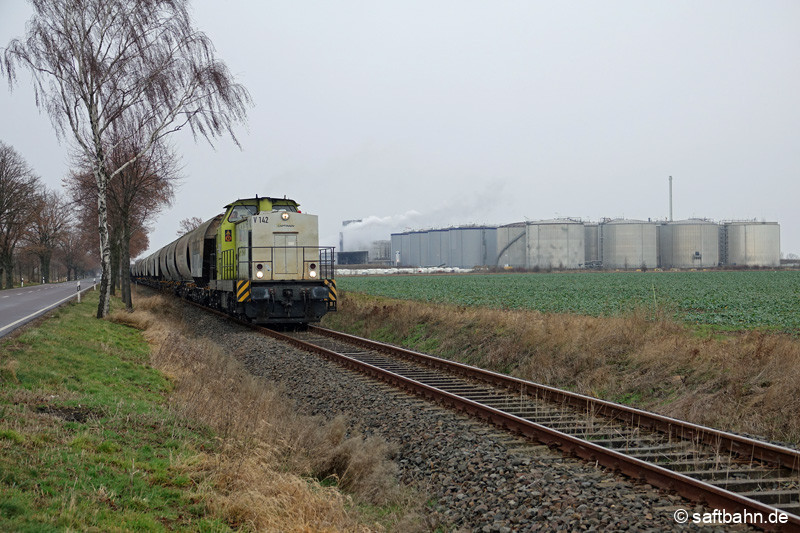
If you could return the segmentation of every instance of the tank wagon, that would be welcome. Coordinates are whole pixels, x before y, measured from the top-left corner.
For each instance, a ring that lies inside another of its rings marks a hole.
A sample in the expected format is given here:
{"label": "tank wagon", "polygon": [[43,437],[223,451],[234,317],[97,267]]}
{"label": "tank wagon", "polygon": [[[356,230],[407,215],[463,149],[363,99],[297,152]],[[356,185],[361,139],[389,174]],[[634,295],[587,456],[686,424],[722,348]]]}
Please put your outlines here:
{"label": "tank wagon", "polygon": [[224,212],[205,222],[148,257],[136,261],[132,267],[132,275],[137,282],[172,291],[179,296],[260,324],[301,324],[319,321],[325,313],[335,311],[337,302],[334,275],[334,247],[319,247],[317,215],[303,214],[294,200],[258,196],[248,199],[240,199],[226,206]]}

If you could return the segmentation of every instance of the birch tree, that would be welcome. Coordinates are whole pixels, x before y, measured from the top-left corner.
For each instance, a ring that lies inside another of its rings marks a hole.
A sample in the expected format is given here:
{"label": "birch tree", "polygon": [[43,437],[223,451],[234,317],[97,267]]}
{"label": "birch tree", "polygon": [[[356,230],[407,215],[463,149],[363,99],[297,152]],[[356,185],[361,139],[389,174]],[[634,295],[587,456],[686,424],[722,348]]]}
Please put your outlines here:
{"label": "birch tree", "polygon": [[[37,106],[47,111],[58,134],[71,140],[85,159],[90,162],[97,187],[98,225],[102,271],[97,317],[108,315],[110,290],[110,246],[107,219],[107,193],[109,182],[151,149],[160,139],[183,128],[189,128],[195,137],[204,137],[210,144],[216,138],[227,134],[238,144],[232,128],[244,120],[251,101],[248,91],[235,81],[223,62],[216,59],[212,44],[206,35],[194,28],[188,15],[188,0],[30,0],[35,14],[28,23],[26,37],[10,41],[0,60],[0,68],[12,86],[21,67],[32,74]],[[140,151],[131,154],[125,165],[111,166],[109,156],[120,143],[138,146]]]}
{"label": "birch tree", "polygon": [[[119,280],[122,298],[128,310],[132,309],[130,285],[130,258],[145,250],[132,247],[133,238],[137,232],[145,233],[145,229],[164,208],[170,205],[174,195],[174,185],[180,177],[177,156],[163,143],[157,141],[150,152],[128,165],[130,154],[140,152],[136,145],[119,144],[113,151],[108,152],[107,159],[112,168],[118,165],[127,165],[111,183],[107,191],[108,220],[111,245],[111,291],[114,292],[115,280]],[[90,167],[70,173],[70,177],[64,180],[64,184],[77,209],[81,212],[96,217],[96,205],[97,187]]]}

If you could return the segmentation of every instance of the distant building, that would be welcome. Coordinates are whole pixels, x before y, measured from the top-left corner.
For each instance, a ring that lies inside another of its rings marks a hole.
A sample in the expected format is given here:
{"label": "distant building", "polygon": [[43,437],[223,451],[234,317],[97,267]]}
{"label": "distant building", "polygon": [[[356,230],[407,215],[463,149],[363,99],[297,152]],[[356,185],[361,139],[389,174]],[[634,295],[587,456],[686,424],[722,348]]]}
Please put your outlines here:
{"label": "distant building", "polygon": [[341,252],[341,251],[336,254],[337,258],[337,265],[364,265],[369,263],[368,258],[368,251],[357,251]]}
{"label": "distant building", "polygon": [[766,267],[780,267],[780,228],[777,222],[727,221],[718,223],[705,219],[669,221],[606,219],[598,223],[588,223],[575,219],[558,219],[532,222],[519,222],[498,227],[468,226],[392,233],[387,259],[395,267],[434,267],[441,266],[472,268],[477,266],[506,267],[535,270],[597,268],[613,269],[690,268],[711,268],[719,266]]}

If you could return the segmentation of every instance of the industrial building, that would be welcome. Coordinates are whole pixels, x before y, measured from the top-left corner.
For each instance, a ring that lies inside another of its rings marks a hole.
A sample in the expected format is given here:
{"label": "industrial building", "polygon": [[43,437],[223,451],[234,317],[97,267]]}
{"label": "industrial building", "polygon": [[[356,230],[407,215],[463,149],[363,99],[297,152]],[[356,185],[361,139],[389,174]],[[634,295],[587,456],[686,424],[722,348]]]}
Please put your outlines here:
{"label": "industrial building", "polygon": [[462,268],[473,268],[477,266],[495,265],[497,257],[497,227],[465,226],[442,229],[397,233],[391,234],[391,246],[395,253],[395,266],[408,267],[428,267],[444,266]]}
{"label": "industrial building", "polygon": [[575,269],[583,267],[586,257],[584,224],[580,221],[569,219],[556,219],[507,225],[499,228],[497,234],[498,258],[497,265],[534,269]]}
{"label": "industrial building", "polygon": [[677,221],[652,221],[617,219],[606,219],[598,223],[566,218],[551,220],[518,222],[497,227],[472,226],[397,233],[390,235],[394,266],[422,267],[439,266],[470,268],[479,266],[536,270],[597,268],[610,269],[674,269],[711,268],[720,266],[745,267],[780,267],[780,228],[777,222],[727,221],[718,223],[705,219],[693,219]]}

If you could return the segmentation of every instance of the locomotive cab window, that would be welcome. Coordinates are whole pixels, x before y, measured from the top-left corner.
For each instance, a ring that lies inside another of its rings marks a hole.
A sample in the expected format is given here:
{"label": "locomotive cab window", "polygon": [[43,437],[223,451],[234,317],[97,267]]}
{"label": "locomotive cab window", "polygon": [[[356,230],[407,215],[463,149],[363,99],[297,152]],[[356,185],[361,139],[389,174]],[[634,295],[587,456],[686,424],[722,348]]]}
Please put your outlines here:
{"label": "locomotive cab window", "polygon": [[237,222],[242,220],[252,215],[256,215],[258,211],[257,207],[253,205],[238,205],[233,207],[228,217],[228,222]]}
{"label": "locomotive cab window", "polygon": [[297,207],[298,206],[292,205],[273,205],[272,208],[273,211],[279,211],[298,212]]}

